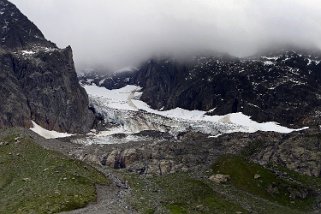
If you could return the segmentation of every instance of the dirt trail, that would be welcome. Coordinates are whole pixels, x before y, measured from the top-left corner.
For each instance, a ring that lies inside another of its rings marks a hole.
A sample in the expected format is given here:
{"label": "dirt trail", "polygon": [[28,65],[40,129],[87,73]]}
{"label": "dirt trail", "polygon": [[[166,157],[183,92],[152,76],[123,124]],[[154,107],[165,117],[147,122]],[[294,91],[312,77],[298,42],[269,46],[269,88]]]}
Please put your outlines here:
{"label": "dirt trail", "polygon": [[134,214],[138,212],[134,211],[127,202],[126,199],[130,194],[130,190],[128,186],[118,177],[112,173],[107,170],[102,170],[104,173],[113,183],[109,186],[101,186],[99,185],[96,187],[97,191],[97,203],[91,204],[84,208],[72,211],[60,213],[63,214]]}

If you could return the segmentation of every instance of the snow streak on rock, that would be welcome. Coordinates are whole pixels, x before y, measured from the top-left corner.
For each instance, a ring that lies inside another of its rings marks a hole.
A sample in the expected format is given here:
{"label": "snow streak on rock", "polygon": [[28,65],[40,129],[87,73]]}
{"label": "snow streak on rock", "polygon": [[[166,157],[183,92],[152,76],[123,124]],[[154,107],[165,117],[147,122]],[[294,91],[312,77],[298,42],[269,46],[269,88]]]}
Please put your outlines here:
{"label": "snow streak on rock", "polygon": [[56,132],[57,131],[52,131],[45,129],[37,124],[33,121],[32,120],[33,127],[29,129],[41,136],[45,138],[46,139],[50,139],[61,138],[68,137],[72,136],[72,134]]}

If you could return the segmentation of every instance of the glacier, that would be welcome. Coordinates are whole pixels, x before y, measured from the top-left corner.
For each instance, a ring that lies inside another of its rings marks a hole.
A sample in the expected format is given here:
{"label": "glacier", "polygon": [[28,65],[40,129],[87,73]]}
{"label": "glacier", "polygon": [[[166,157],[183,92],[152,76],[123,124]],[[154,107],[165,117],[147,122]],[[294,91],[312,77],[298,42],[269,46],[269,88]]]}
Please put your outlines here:
{"label": "glacier", "polygon": [[[91,134],[85,139],[81,139],[82,143],[89,144],[104,144],[125,143],[131,141],[143,140],[137,134],[142,131],[151,130],[170,134],[175,137],[180,133],[189,131],[207,134],[211,137],[217,137],[224,134],[239,132],[248,133],[253,133],[259,131],[267,132],[290,133],[296,131],[300,131],[309,127],[294,129],[281,126],[276,122],[269,122],[261,123],[251,120],[250,116],[245,115],[241,112],[218,116],[211,116],[206,114],[210,112],[195,110],[187,110],[179,108],[164,111],[152,109],[148,104],[140,100],[141,93],[142,88],[134,85],[128,85],[122,88],[110,90],[93,84],[84,84],[83,86],[88,93],[91,105],[95,108],[97,112],[104,116],[105,120],[104,122],[108,124],[115,124],[109,130]],[[126,138],[113,138],[114,134],[126,134]]]}

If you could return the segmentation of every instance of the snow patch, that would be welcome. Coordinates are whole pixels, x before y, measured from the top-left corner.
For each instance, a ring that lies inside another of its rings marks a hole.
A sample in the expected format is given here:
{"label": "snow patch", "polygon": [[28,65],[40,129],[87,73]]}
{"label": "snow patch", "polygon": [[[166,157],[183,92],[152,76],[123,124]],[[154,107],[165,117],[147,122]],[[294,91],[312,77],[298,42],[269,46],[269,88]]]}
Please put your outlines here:
{"label": "snow patch", "polygon": [[100,81],[99,82],[100,87],[105,81],[107,79],[105,78]]}
{"label": "snow patch", "polygon": [[54,131],[52,131],[45,129],[33,121],[32,120],[33,127],[29,129],[41,136],[45,138],[46,139],[52,139],[68,137],[72,136],[72,134],[66,133],[62,133]]}
{"label": "snow patch", "polygon": [[22,55],[32,55],[36,53],[37,52],[25,50],[20,51],[22,52]]}
{"label": "snow patch", "polygon": [[262,56],[261,58],[269,60],[274,60],[275,61],[279,59],[280,58],[276,56],[272,57]]}
{"label": "snow patch", "polygon": [[208,138],[217,138],[221,136],[222,136],[222,134],[218,134],[213,136],[208,136]]}
{"label": "snow patch", "polygon": [[270,61],[264,61],[264,65],[274,65],[274,62]]}

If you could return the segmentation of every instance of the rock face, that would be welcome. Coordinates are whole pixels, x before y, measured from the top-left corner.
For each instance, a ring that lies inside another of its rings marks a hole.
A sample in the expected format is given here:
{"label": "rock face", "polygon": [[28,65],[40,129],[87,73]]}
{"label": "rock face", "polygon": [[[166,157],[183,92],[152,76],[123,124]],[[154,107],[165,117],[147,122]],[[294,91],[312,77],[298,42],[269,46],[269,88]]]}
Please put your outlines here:
{"label": "rock face", "polygon": [[293,48],[270,52],[249,58],[238,58],[226,56],[213,56],[195,57],[185,61],[181,61],[173,59],[154,59],[142,64],[137,71],[115,75],[110,78],[102,77],[98,78],[94,75],[88,76],[95,83],[109,89],[122,87],[128,84],[138,85],[144,88],[141,99],[154,108],[167,110],[178,107],[191,110],[195,109],[208,111],[212,110],[210,114],[220,115],[237,112],[242,112],[253,117],[257,121],[276,121],[284,125],[294,124],[303,125],[319,125],[321,120],[321,62],[321,51],[316,51]]}
{"label": "rock face", "polygon": [[3,56],[1,53],[0,58],[0,96],[1,100],[0,105],[0,127],[13,126],[17,125],[20,126],[26,126],[30,125],[30,119],[31,113],[30,109],[28,105],[27,99],[20,86],[19,82],[14,73],[13,68],[11,65],[11,56],[7,54]]}
{"label": "rock face", "polygon": [[316,118],[320,111],[321,97],[321,89],[320,84],[321,78],[321,52],[314,55],[306,55],[297,51],[285,51],[280,53],[276,53],[271,55],[255,57],[250,59],[242,59],[227,57],[199,57],[188,63],[183,64],[172,60],[157,60],[151,61],[142,67],[133,79],[134,83],[144,87],[142,99],[153,107],[159,109],[164,107],[164,109],[170,109],[178,107],[191,110],[196,109],[208,111],[214,109],[210,114],[225,114],[237,112],[242,112],[253,117],[256,121],[277,121],[285,125],[292,124],[301,124],[310,125],[319,123],[320,119]]}
{"label": "rock face", "polygon": [[262,165],[275,164],[283,166],[291,170],[311,176],[317,177],[321,176],[321,154],[320,150],[321,146],[321,136],[318,132],[313,134],[305,135],[299,134],[289,137],[283,140],[278,143],[267,143],[260,151],[253,155],[252,159],[256,162]]}
{"label": "rock face", "polygon": [[51,42],[46,40],[38,28],[31,22],[12,4],[5,0],[0,0],[0,26],[2,26],[0,33],[0,96],[1,100],[0,107],[0,127],[15,126],[29,127],[31,119],[46,129],[67,132],[84,132],[89,130],[93,123],[94,117],[92,113],[88,108],[89,103],[87,95],[85,91],[79,84],[75,70],[71,48],[59,49]]}

